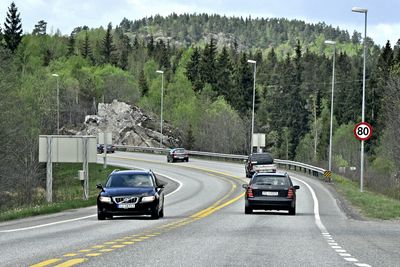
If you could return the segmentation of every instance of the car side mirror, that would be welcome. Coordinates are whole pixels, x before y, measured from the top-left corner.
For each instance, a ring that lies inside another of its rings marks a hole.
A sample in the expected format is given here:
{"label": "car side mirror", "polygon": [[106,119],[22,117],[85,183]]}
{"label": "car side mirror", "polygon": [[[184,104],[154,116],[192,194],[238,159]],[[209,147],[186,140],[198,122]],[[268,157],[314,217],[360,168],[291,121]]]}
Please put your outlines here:
{"label": "car side mirror", "polygon": [[248,184],[242,184],[242,187],[246,189],[248,188]]}
{"label": "car side mirror", "polygon": [[159,186],[158,184],[158,188],[165,188],[165,185],[164,184],[160,184]]}
{"label": "car side mirror", "polygon": [[295,185],[294,188],[295,189],[297,190],[301,188],[300,187],[299,185]]}
{"label": "car side mirror", "polygon": [[102,189],[100,190],[104,191],[104,186],[103,188],[102,184],[97,184],[96,187],[98,189]]}

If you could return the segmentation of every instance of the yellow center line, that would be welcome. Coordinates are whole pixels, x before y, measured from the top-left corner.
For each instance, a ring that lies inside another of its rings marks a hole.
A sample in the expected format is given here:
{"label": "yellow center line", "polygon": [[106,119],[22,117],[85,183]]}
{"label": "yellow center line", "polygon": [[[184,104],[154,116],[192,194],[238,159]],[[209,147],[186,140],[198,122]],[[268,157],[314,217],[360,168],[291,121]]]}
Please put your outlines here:
{"label": "yellow center line", "polygon": [[57,262],[61,260],[62,259],[48,259],[50,260],[43,261],[39,263],[29,266],[31,267],[41,267],[48,266]]}
{"label": "yellow center line", "polygon": [[68,267],[85,262],[88,259],[84,258],[78,258],[76,259],[72,259],[60,264],[59,264],[54,267]]}
{"label": "yellow center line", "polygon": [[95,257],[101,255],[101,253],[89,253],[91,254],[86,254],[86,256],[91,257]]}
{"label": "yellow center line", "polygon": [[69,254],[65,254],[62,256],[67,257],[72,257],[80,254],[76,253],[67,253]]}
{"label": "yellow center line", "polygon": [[125,247],[125,245],[113,245],[112,248],[120,248]]}
{"label": "yellow center line", "polygon": [[110,252],[114,250],[115,249],[101,249],[98,251],[103,252]]}

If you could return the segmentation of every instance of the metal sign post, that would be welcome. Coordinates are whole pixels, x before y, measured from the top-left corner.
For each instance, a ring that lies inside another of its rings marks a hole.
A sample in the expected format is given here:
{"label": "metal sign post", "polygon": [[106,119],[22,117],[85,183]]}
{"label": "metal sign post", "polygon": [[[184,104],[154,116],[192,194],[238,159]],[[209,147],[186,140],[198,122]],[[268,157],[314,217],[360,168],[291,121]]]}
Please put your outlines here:
{"label": "metal sign post", "polygon": [[47,155],[46,174],[46,198],[47,202],[51,203],[52,201],[52,179],[53,181],[52,172],[52,138],[51,136],[47,136]]}
{"label": "metal sign post", "polygon": [[88,200],[89,196],[89,186],[88,167],[88,139],[87,137],[83,137],[83,147],[82,145],[83,152],[82,150],[83,156],[83,163],[84,181],[84,185],[83,192],[84,192],[83,196],[84,200]]}
{"label": "metal sign post", "polygon": [[363,121],[355,125],[354,130],[353,130],[355,138],[361,141],[361,148],[360,177],[360,192],[363,192],[364,176],[364,141],[365,141],[371,138],[373,130],[372,126],[368,123]]}

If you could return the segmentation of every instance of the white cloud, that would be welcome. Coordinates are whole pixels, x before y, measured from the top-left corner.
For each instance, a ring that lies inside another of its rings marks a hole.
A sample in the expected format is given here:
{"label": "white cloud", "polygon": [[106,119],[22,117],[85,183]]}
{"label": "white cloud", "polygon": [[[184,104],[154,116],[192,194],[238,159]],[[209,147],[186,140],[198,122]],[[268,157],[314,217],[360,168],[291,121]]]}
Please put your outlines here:
{"label": "white cloud", "polygon": [[[396,44],[397,41],[400,37],[400,23],[392,24],[385,24],[381,23],[379,24],[369,26],[370,30],[367,29],[367,34],[378,44],[383,47],[389,39],[390,42],[392,47]],[[371,31],[369,35],[368,31]]]}

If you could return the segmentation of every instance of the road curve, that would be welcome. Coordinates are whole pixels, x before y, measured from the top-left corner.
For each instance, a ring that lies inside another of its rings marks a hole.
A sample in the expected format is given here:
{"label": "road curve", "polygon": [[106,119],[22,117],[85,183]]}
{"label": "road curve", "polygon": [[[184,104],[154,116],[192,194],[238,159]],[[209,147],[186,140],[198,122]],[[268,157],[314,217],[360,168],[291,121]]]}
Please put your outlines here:
{"label": "road curve", "polygon": [[[96,208],[92,207],[43,216],[8,222],[0,224],[0,266],[104,266],[153,266],[157,264],[163,266],[376,266],[397,266],[400,261],[400,225],[394,222],[368,221],[358,221],[350,219],[341,211],[333,194],[319,181],[293,172],[294,182],[301,186],[297,196],[297,216],[289,216],[282,212],[260,212],[250,215],[244,215],[243,191],[240,186],[245,181],[243,164],[219,162],[191,159],[189,163],[166,164],[166,156],[147,154],[118,152],[108,158],[109,164],[150,169],[177,182],[170,182],[169,194],[166,198],[166,217],[160,220],[150,220],[146,218],[135,218],[108,220],[99,222],[95,216]],[[10,232],[6,230],[28,228],[29,229]]]}

